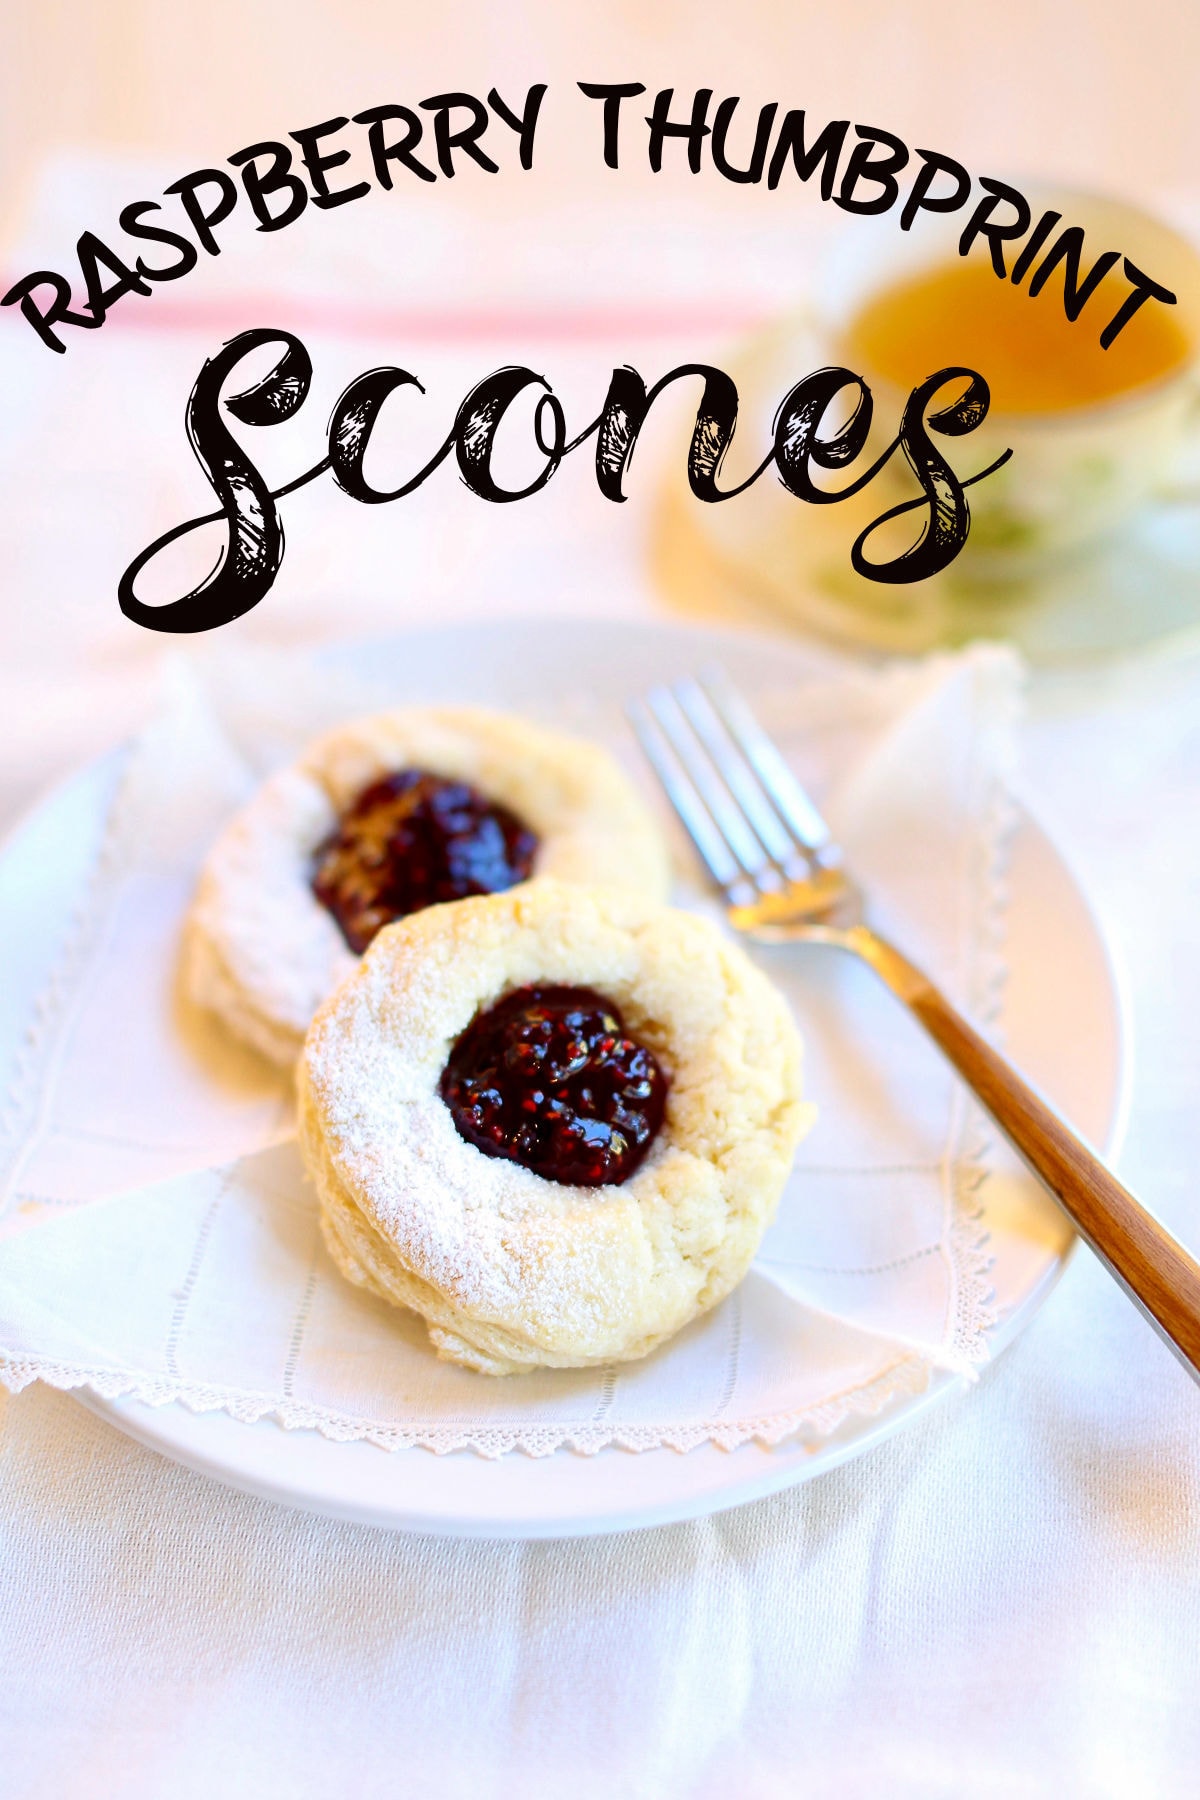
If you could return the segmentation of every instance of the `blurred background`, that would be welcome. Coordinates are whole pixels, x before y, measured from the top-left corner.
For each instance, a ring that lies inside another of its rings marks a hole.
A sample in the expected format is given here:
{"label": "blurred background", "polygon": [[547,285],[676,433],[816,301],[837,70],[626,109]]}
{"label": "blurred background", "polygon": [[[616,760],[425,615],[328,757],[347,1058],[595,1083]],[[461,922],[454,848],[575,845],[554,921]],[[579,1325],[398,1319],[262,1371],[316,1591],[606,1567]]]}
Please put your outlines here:
{"label": "blurred background", "polygon": [[[499,7],[482,0],[430,8],[367,0],[346,8],[307,0],[187,0],[164,8],[148,0],[61,0],[36,7],[6,7],[0,25],[0,151],[6,219],[19,219],[44,161],[63,152],[206,160],[282,129],[407,94],[547,82],[641,80],[649,88],[703,86],[885,125],[909,141],[939,145],[971,165],[1023,170],[1139,196],[1188,184],[1200,150],[1194,81],[1200,50],[1200,11],[1188,0],[1148,0],[1134,9],[1118,0],[1011,0],[1002,8],[972,0],[952,8],[918,8],[899,0],[859,0],[847,7],[796,0],[745,0],[736,8],[706,0],[609,0],[600,8],[521,0]],[[564,128],[534,174],[539,195],[598,199],[612,184],[584,133]],[[704,206],[742,211],[747,197],[719,183],[704,182]],[[468,208],[483,196],[462,182],[453,203]],[[483,204],[524,205],[509,185]],[[663,186],[688,186],[667,174]]]}
{"label": "blurred background", "polygon": [[[183,403],[203,360],[236,331],[269,323],[298,331],[317,371],[307,408],[261,446],[263,466],[281,481],[316,459],[330,404],[355,373],[392,361],[418,372],[428,391],[382,450],[402,467],[440,437],[466,389],[502,362],[528,362],[548,376],[576,427],[595,415],[613,365],[631,361],[649,382],[682,360],[735,364],[745,338],[803,305],[840,235],[897,236],[896,220],[851,220],[792,178],[772,192],[690,173],[680,144],[651,175],[640,120],[657,88],[673,86],[682,115],[699,85],[743,97],[745,142],[761,104],[806,108],[814,125],[843,116],[954,156],[972,172],[1105,190],[1200,234],[1200,113],[1194,103],[1200,12],[1191,0],[1069,0],[917,9],[903,0],[857,0],[852,7],[752,0],[736,8],[697,0],[567,7],[544,0],[428,8],[365,0],[351,8],[294,0],[58,3],[0,9],[0,273],[6,283],[37,266],[73,270],[75,240],[86,227],[116,243],[120,207],[249,144],[368,107],[460,89],[519,101],[533,81],[549,83],[532,171],[520,171],[511,148],[497,177],[467,164],[452,181],[409,182],[263,235],[243,204],[220,231],[222,250],[182,280],[121,301],[100,332],[70,332],[67,355],[51,356],[12,307],[0,314],[1,626],[6,649],[0,679],[0,824],[46,780],[128,731],[151,704],[163,654],[206,654],[212,645],[164,638],[129,624],[116,607],[116,584],[127,563],[159,533],[207,508],[209,494],[182,432]],[[587,462],[573,457],[544,492],[517,507],[486,506],[444,471],[396,506],[359,508],[322,481],[287,502],[285,565],[267,601],[219,634],[223,645],[347,636],[503,611],[625,617],[668,609],[772,628],[782,621],[761,595],[720,573],[702,540],[663,546],[663,472],[680,468],[687,432],[665,409],[640,444],[626,508],[601,500]],[[642,81],[616,172],[602,164],[599,108],[576,91],[576,81]]]}

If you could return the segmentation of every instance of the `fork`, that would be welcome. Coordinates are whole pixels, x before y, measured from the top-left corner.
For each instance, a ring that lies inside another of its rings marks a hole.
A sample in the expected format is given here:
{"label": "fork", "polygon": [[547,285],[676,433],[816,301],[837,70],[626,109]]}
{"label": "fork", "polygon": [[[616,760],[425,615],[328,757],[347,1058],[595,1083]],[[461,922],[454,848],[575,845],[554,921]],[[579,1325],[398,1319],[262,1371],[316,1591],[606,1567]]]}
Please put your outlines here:
{"label": "fork", "polygon": [[629,708],[630,723],[675,810],[727,904],[727,919],[735,931],[761,943],[802,942],[828,944],[861,958],[912,1013],[1084,1239],[1191,1373],[1200,1382],[1200,1265],[1137,1200],[1038,1092],[978,1033],[920,969],[867,923],[864,901],[825,822],[748,706],[720,669],[709,669],[703,676],[656,688]]}

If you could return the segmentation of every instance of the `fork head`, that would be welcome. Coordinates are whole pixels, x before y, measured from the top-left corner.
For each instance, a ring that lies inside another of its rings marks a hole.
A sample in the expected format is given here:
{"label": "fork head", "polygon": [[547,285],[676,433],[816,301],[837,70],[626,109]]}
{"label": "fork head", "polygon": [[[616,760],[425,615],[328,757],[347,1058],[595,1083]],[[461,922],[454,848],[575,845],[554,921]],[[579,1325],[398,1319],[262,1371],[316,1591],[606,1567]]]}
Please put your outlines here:
{"label": "fork head", "polygon": [[733,928],[762,942],[822,938],[834,941],[863,918],[862,895],[849,876],[827,825],[741,697],[720,668],[709,668],[701,676],[654,689],[628,710],[632,725],[672,805],[729,906],[727,915]]}

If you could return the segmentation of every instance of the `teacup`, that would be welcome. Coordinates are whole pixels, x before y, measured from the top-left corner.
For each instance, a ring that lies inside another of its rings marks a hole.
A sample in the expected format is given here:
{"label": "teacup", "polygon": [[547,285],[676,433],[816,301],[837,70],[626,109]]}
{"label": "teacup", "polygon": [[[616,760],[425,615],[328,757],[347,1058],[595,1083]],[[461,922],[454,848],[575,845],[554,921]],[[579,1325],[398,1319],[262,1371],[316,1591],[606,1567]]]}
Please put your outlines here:
{"label": "teacup", "polygon": [[[1146,535],[1132,518],[1171,483],[1200,412],[1200,255],[1175,232],[1122,202],[1013,182],[1029,199],[1034,227],[1047,209],[1063,214],[1045,247],[1067,226],[1083,227],[1082,277],[1105,250],[1116,250],[1178,297],[1170,312],[1179,352],[1163,361],[1154,377],[1074,405],[1060,386],[1056,404],[1006,408],[999,380],[986,423],[967,436],[933,439],[960,477],[968,478],[1011,448],[1008,463],[967,490],[972,522],[966,544],[941,575],[895,585],[860,577],[851,567],[850,546],[890,508],[921,492],[899,452],[862,491],[836,505],[807,505],[764,478],[726,505],[695,508],[686,514],[711,554],[716,585],[729,573],[728,595],[754,589],[799,622],[839,639],[908,653],[977,636],[1016,636],[1040,661],[1079,654],[1179,626],[1180,605],[1150,605],[1129,572],[1129,543]],[[1061,263],[1036,299],[988,273],[988,246],[980,240],[962,260],[957,245],[970,208],[952,215],[921,214],[907,234],[892,215],[856,220],[819,273],[810,306],[757,335],[730,366],[742,398],[738,442],[723,476],[728,483],[748,476],[770,436],[779,396],[811,369],[837,362],[864,376],[875,400],[872,437],[853,474],[893,441],[910,387],[863,363],[855,327],[869,308],[913,279],[978,259],[999,290],[1024,307],[1064,309]],[[1119,260],[1067,329],[1094,345],[1128,289]],[[910,513],[879,529],[868,545],[872,561],[898,554],[920,531],[920,513]],[[931,342],[934,363],[919,378],[960,359]],[[1155,302],[1149,301],[1125,329],[1130,335]],[[1171,498],[1187,497],[1187,485],[1175,481]],[[981,346],[980,373],[990,375]],[[1049,617],[1058,608],[1063,630]]]}
{"label": "teacup", "polygon": [[[964,259],[957,252],[964,216],[923,214],[907,239],[871,256],[864,238],[832,268],[816,306],[823,333],[838,359],[862,375],[873,392],[881,448],[914,382],[951,363],[977,367],[993,388],[990,415],[974,433],[939,445],[961,477],[986,467],[1010,448],[1009,462],[969,489],[971,533],[952,570],[956,582],[1004,583],[1035,579],[1064,558],[1093,548],[1115,533],[1168,480],[1200,411],[1200,255],[1177,234],[1130,205],[1092,195],[1026,188],[1034,226],[1047,209],[1061,214],[1018,289],[992,272],[987,242],[978,237]],[[1114,250],[1177,297],[1174,306],[1148,299],[1105,351],[1099,334],[1131,290],[1119,259],[1091,293],[1075,321],[1068,321],[1063,307],[1064,267],[1060,261],[1035,298],[1028,291],[1033,272],[1060,232],[1073,225],[1084,229],[1081,278],[1104,251]],[[899,465],[888,473],[899,494],[905,480]],[[1018,240],[1005,256],[1010,272],[1022,246]],[[970,312],[955,324],[954,305]]]}

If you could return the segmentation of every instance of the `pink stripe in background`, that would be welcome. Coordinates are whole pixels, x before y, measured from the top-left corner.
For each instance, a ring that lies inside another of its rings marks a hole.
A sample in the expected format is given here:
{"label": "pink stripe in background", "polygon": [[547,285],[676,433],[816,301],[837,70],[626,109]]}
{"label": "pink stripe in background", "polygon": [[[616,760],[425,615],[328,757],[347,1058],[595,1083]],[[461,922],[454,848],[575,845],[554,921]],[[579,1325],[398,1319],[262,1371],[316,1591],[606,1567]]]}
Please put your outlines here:
{"label": "pink stripe in background", "polygon": [[[306,327],[349,337],[412,339],[464,343],[516,338],[560,342],[582,342],[615,338],[677,337],[688,333],[723,334],[742,332],[763,323],[766,312],[743,304],[671,304],[605,308],[568,306],[537,310],[517,306],[476,309],[366,305],[348,301],[253,293],[198,301],[156,299],[154,306],[138,305],[139,296],[130,295],[110,312],[102,328],[232,334],[254,325],[277,323],[295,329]],[[64,338],[79,335],[78,328],[63,327]],[[5,308],[23,325],[18,308]]]}

